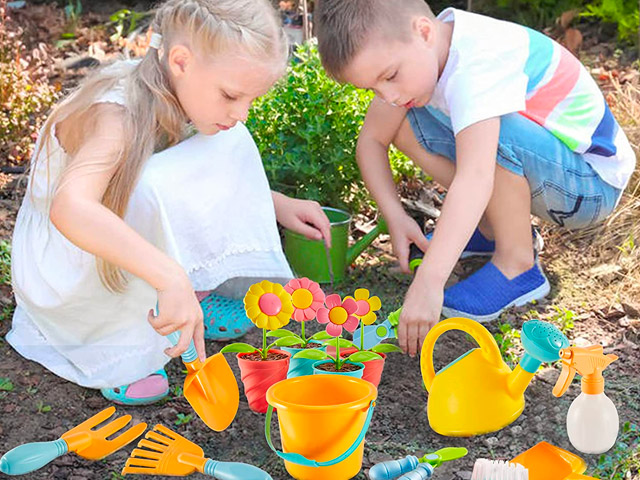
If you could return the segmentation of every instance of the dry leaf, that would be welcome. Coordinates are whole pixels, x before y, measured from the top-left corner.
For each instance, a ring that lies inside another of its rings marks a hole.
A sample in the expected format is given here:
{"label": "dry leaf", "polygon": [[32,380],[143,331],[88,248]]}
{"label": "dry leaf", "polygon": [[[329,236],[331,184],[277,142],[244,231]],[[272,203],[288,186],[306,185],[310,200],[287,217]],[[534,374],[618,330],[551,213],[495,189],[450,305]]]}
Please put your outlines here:
{"label": "dry leaf", "polygon": [[566,47],[573,53],[576,54],[579,50],[581,46],[583,41],[583,37],[582,33],[578,30],[574,28],[568,28],[565,33],[564,39]]}
{"label": "dry leaf", "polygon": [[579,11],[575,9],[563,12],[559,18],[559,23],[560,25],[563,29],[567,29],[575,17],[578,15]]}

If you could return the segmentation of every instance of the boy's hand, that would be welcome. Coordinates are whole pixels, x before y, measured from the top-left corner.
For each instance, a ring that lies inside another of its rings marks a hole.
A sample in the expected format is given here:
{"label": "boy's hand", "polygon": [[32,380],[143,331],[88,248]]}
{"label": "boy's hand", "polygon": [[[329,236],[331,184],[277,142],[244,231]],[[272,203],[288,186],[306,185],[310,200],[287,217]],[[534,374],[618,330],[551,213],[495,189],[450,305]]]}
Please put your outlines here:
{"label": "boy's hand", "polygon": [[429,243],[419,225],[409,216],[405,214],[399,217],[395,217],[392,221],[387,221],[389,231],[391,238],[394,253],[398,259],[402,272],[409,273],[409,260],[410,244],[415,243],[424,253],[428,249]]}
{"label": "boy's hand", "polygon": [[328,218],[322,209],[319,203],[314,201],[291,198],[279,193],[273,192],[272,196],[273,198],[277,221],[284,227],[301,234],[309,239],[316,240],[324,239],[324,242],[327,247],[331,247],[331,226]]}
{"label": "boy's hand", "polygon": [[443,288],[432,288],[414,280],[409,289],[406,296],[399,319],[398,334],[399,346],[412,357],[421,350],[423,341],[431,328],[439,321],[443,303]]}
{"label": "boy's hand", "polygon": [[177,273],[171,282],[165,287],[158,289],[158,315],[155,315],[153,309],[148,312],[148,321],[160,335],[165,336],[179,330],[181,334],[178,344],[164,351],[168,356],[177,357],[186,351],[191,341],[193,341],[200,360],[204,361],[206,357],[204,337],[203,312],[190,282],[184,270],[179,274]]}

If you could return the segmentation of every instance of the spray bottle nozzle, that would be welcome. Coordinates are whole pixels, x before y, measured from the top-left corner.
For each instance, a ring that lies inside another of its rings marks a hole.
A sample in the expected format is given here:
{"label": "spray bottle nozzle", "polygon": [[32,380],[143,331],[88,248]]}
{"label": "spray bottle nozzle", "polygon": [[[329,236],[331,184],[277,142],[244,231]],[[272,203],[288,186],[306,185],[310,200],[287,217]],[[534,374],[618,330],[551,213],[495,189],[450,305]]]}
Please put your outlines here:
{"label": "spray bottle nozzle", "polygon": [[560,351],[560,355],[562,363],[562,369],[561,374],[553,390],[553,396],[560,397],[565,393],[577,373],[583,377],[582,387],[584,392],[592,394],[602,393],[604,386],[604,380],[601,373],[614,361],[619,358],[613,354],[604,355],[602,345],[594,345],[586,348],[576,347],[572,347],[566,348]]}

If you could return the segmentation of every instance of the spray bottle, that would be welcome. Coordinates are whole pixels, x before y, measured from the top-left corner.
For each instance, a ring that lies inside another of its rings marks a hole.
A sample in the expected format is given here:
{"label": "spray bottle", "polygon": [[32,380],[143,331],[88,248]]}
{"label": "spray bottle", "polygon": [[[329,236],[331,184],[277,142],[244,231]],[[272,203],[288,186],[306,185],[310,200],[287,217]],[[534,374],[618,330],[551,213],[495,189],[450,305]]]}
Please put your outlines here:
{"label": "spray bottle", "polygon": [[615,354],[604,355],[602,346],[594,345],[586,348],[574,347],[563,349],[560,353],[562,364],[562,372],[553,390],[553,394],[557,397],[562,396],[568,388],[577,372],[582,376],[582,392],[572,403],[568,411],[567,420],[567,431],[571,443],[578,451],[589,454],[598,454],[606,452],[615,444],[619,428],[619,419],[616,407],[610,399],[604,394],[604,380],[602,373],[608,365],[619,358]]}

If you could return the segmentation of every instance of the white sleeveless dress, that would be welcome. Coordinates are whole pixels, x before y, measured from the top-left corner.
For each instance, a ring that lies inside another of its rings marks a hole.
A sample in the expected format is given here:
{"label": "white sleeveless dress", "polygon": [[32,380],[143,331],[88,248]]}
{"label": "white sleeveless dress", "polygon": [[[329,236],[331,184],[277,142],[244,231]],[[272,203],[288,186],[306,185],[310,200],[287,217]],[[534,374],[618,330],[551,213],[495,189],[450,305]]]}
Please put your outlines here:
{"label": "white sleeveless dress", "polygon": [[[156,305],[156,291],[143,280],[130,275],[127,290],[121,294],[112,294],[100,283],[95,257],[72,244],[50,222],[47,200],[64,168],[66,156],[54,136],[47,160],[40,158],[18,214],[12,242],[12,278],[17,306],[7,341],[22,355],[41,364],[54,373],[77,384],[92,388],[117,387],[140,379],[163,367],[170,359],[162,352],[170,343],[154,331],[147,321],[147,311]],[[217,290],[226,295],[242,296],[251,283],[267,278],[285,282],[293,276],[282,251],[271,194],[256,145],[245,126],[240,125],[212,136],[196,135],[149,158],[132,195],[125,221],[146,239],[183,265],[196,291]],[[124,88],[120,85],[97,101],[126,104]],[[36,146],[37,155],[45,154]]]}

